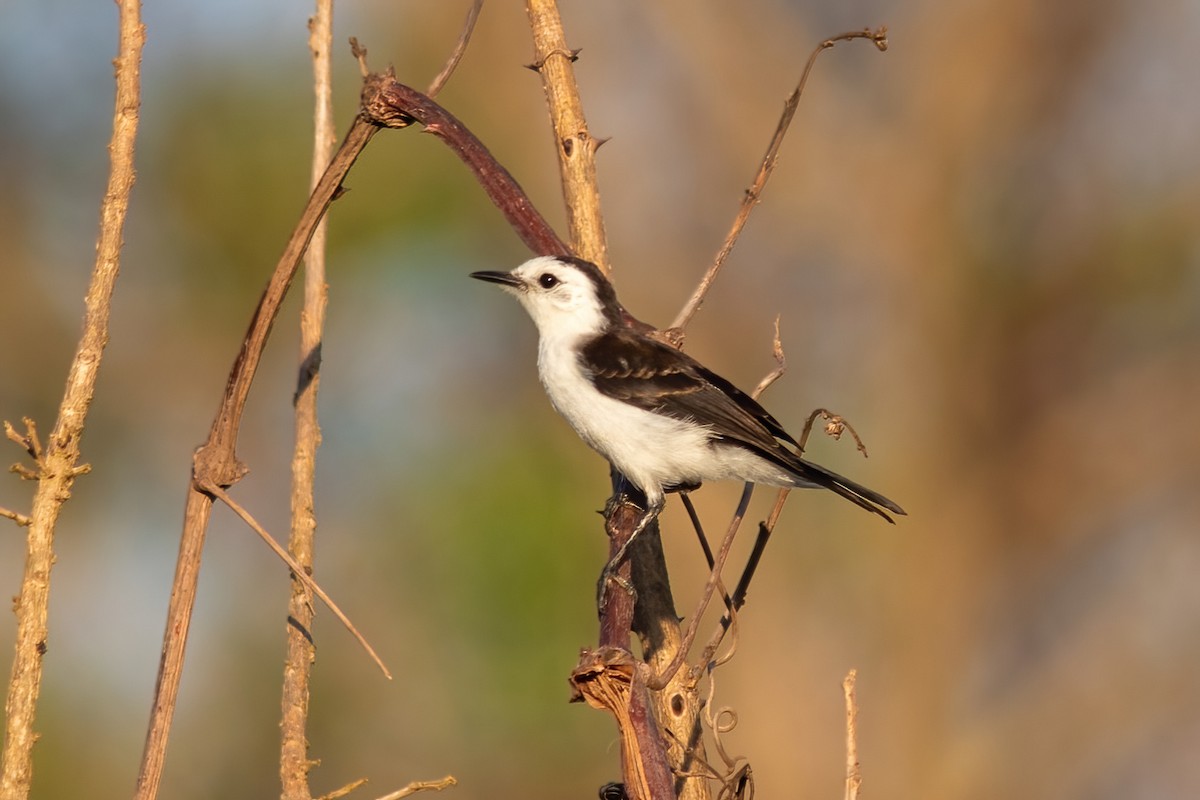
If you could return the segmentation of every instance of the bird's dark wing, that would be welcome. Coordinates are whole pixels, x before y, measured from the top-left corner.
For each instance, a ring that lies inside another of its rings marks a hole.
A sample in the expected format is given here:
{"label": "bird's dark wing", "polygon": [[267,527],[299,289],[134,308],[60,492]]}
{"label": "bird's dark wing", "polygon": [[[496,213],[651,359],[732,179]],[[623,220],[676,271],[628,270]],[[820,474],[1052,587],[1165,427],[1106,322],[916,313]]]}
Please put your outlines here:
{"label": "bird's dark wing", "polygon": [[787,470],[804,480],[831,490],[861,507],[892,521],[879,507],[901,514],[906,514],[898,505],[881,495],[825,468],[807,461],[780,444],[780,440],[799,446],[777,420],[751,397],[686,354],[664,343],[626,329],[613,329],[594,338],[581,349],[580,358],[598,391],[607,396],[646,410],[683,420],[703,421],[711,426],[714,437],[749,450]]}
{"label": "bird's dark wing", "polygon": [[776,439],[796,444],[781,424],[753,399],[726,380],[712,372],[688,355],[662,342],[622,329],[613,329],[594,338],[582,348],[580,358],[598,390],[603,394],[649,411],[680,419],[705,421],[713,424],[715,433],[755,449],[774,449],[780,447]]}

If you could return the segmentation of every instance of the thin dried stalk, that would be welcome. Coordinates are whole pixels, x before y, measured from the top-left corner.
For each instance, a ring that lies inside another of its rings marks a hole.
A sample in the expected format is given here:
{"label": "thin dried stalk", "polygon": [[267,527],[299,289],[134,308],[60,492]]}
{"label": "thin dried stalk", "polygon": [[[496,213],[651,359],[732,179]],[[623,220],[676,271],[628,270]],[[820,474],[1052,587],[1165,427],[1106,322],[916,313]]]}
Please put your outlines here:
{"label": "thin dried stalk", "polygon": [[700,307],[706,295],[736,243],[775,166],[780,148],[797,109],[799,101],[818,56],[839,42],[855,39],[870,39],[881,52],[887,49],[887,31],[884,26],[875,32],[868,29],[840,34],[823,41],[811,53],[797,85],[785,103],[784,111],[750,188],[746,191],[738,213],[727,235],[712,264],[669,328],[675,341],[682,341],[682,332]]}
{"label": "thin dried stalk", "polygon": [[108,333],[112,294],[118,277],[124,225],[135,177],[134,154],[140,107],[140,66],[145,37],[138,0],[120,0],[118,53],[115,64],[116,95],[110,146],[110,173],[100,212],[100,227],[95,264],[85,302],[84,330],[71,365],[57,421],[44,452],[37,457],[38,484],[28,521],[26,560],[21,590],[14,603],[17,625],[14,659],[5,708],[4,752],[0,769],[0,797],[13,800],[29,796],[32,780],[32,750],[37,737],[34,726],[48,636],[47,617],[51,569],[54,562],[53,537],[61,507],[69,497],[74,478],[89,469],[79,465],[80,445]]}
{"label": "thin dried stalk", "polygon": [[[312,575],[316,524],[314,504],[315,459],[321,438],[317,408],[323,331],[328,297],[325,274],[327,219],[323,217],[316,227],[304,258],[305,272],[303,308],[300,317],[300,364],[294,411],[295,439],[292,462],[291,521],[288,551],[299,567]],[[310,678],[315,649],[311,633],[314,613],[311,594],[299,577],[293,577],[289,601],[285,663],[283,672],[280,764],[281,796],[285,800],[310,800],[308,773],[313,763],[308,757],[307,726]],[[336,141],[333,120],[331,51],[333,20],[333,0],[317,0],[315,14],[309,21],[309,46],[313,61],[314,99],[314,142],[310,181],[314,190],[328,164]]]}
{"label": "thin dried stalk", "polygon": [[860,764],[858,759],[857,742],[857,717],[858,709],[856,695],[856,681],[857,673],[856,669],[850,669],[843,682],[843,689],[846,712],[846,759],[845,800],[857,800],[862,781]]}

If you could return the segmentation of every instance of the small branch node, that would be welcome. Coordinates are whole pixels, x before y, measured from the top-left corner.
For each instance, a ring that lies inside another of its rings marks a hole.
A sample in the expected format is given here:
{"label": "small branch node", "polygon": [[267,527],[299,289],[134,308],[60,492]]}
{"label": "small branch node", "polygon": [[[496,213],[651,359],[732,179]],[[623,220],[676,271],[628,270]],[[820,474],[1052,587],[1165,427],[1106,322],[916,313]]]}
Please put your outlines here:
{"label": "small branch node", "polygon": [[22,480],[35,481],[40,480],[42,476],[41,472],[33,470],[19,463],[15,463],[10,466],[10,471],[18,475]]}
{"label": "small branch node", "polygon": [[6,437],[21,447],[38,463],[42,465],[44,453],[37,431],[36,423],[32,418],[24,417],[22,421],[26,429],[26,434],[21,434],[16,431],[10,422],[4,421]]}
{"label": "small branch node", "polygon": [[351,36],[349,40],[352,55],[358,63],[361,75],[365,80],[370,74],[370,70],[367,63],[367,48],[359,43],[356,37]]}

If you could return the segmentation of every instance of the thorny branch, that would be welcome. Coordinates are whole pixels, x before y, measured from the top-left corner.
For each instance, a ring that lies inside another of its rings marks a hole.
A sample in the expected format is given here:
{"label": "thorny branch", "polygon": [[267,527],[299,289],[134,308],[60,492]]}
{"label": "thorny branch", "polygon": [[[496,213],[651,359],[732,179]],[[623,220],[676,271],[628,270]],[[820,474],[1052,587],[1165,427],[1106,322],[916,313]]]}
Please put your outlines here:
{"label": "thorny branch", "polygon": [[535,62],[528,66],[542,77],[554,135],[570,238],[575,254],[595,264],[607,275],[611,272],[597,180],[595,152],[603,142],[590,134],[572,67],[580,52],[568,47],[555,0],[527,0],[526,7],[535,48]]}

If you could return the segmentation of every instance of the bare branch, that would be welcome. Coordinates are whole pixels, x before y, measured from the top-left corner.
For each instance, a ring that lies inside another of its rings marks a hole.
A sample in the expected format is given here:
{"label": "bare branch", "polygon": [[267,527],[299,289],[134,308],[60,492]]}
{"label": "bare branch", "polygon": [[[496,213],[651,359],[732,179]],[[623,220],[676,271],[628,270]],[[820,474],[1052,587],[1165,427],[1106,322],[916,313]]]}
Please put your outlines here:
{"label": "bare branch", "polygon": [[26,429],[26,434],[19,434],[7,419],[4,423],[7,438],[21,447],[40,465],[44,462],[44,451],[37,432],[36,421],[26,416],[22,421]]}
{"label": "bare branch", "polygon": [[101,205],[96,257],[86,298],[83,331],[70,367],[57,419],[44,453],[34,427],[27,420],[27,449],[40,464],[39,480],[31,508],[24,573],[20,592],[14,603],[17,625],[13,663],[5,708],[4,750],[0,762],[0,798],[27,798],[31,788],[33,747],[37,739],[34,726],[48,632],[47,618],[51,569],[54,562],[53,537],[61,507],[69,497],[73,481],[79,474],[80,445],[108,337],[111,300],[119,270],[124,224],[135,179],[134,156],[140,104],[140,66],[145,34],[141,21],[139,0],[119,0],[119,34],[115,73],[116,88],[110,145],[110,173]]}
{"label": "bare branch", "polygon": [[0,517],[11,519],[19,526],[26,527],[31,524],[31,518],[25,515],[0,506]]}
{"label": "bare branch", "polygon": [[320,796],[317,800],[337,800],[348,795],[369,781],[365,778],[359,778],[339,788]]}
{"label": "bare branch", "polygon": [[422,791],[440,791],[457,785],[457,780],[452,776],[447,776],[443,779],[428,781],[415,781],[410,783],[398,790],[381,797],[377,800],[400,800]]}
{"label": "bare branch", "polygon": [[595,153],[600,144],[589,132],[573,70],[579,52],[569,49],[555,0],[525,0],[535,47],[535,61],[530,67],[542,77],[553,129],[568,220],[570,239],[576,255],[594,263],[607,275],[612,271],[608,261],[606,237],[596,176]]}
{"label": "bare branch", "polygon": [[[432,81],[426,92],[429,97],[436,97],[455,70],[464,55],[483,5],[483,0],[475,0],[468,12],[460,35],[450,56],[440,72]],[[363,54],[365,59],[365,50]]]}
{"label": "bare branch", "polygon": [[675,338],[682,340],[682,333],[703,302],[706,295],[736,243],[775,166],[782,143],[794,116],[811,71],[819,55],[839,42],[855,39],[867,39],[873,42],[880,51],[887,50],[887,32],[884,26],[877,31],[865,30],[844,33],[824,40],[811,53],[797,85],[785,103],[784,111],[750,188],[746,192],[738,213],[713,263],[700,281],[696,289],[670,326]]}
{"label": "bare branch", "polygon": [[754,488],[753,484],[747,482],[737,508],[731,520],[697,607],[690,620],[681,644],[672,662],[662,671],[648,680],[647,685],[652,689],[662,689],[685,661],[687,653],[695,639],[696,632],[704,612],[720,580],[720,575],[729,554],[733,542],[749,504]]}
{"label": "bare branch", "polygon": [[[309,705],[311,668],[316,652],[311,633],[314,615],[311,595],[303,578],[312,575],[316,526],[314,492],[316,452],[321,438],[317,407],[323,334],[328,298],[326,282],[326,253],[327,217],[321,217],[305,254],[303,310],[300,315],[300,368],[294,400],[294,442],[292,462],[291,517],[288,550],[300,570],[293,570],[286,631],[286,653],[282,679],[280,769],[282,800],[308,800],[312,796],[307,775],[313,763],[308,757],[307,721]],[[333,119],[332,58],[333,0],[317,0],[314,16],[309,19],[309,47],[313,62],[314,108],[314,141],[311,165],[311,186],[314,190],[330,160],[336,142]]]}
{"label": "bare branch", "polygon": [[774,323],[774,334],[772,344],[772,353],[776,363],[776,367],[762,379],[750,395],[756,399],[785,373],[787,366],[786,359],[782,344],[780,332],[780,315],[777,314]]}
{"label": "bare branch", "polygon": [[845,800],[857,800],[862,781],[860,764],[858,759],[856,722],[858,711],[856,697],[856,669],[850,669],[843,682],[843,689],[846,711],[846,761]]}
{"label": "bare branch", "polygon": [[268,546],[289,568],[294,576],[304,583],[307,589],[319,597],[362,646],[388,679],[393,677],[372,647],[329,596],[307,573],[242,506],[235,501],[222,489],[214,485],[200,487],[202,491],[209,493],[229,506]]}

